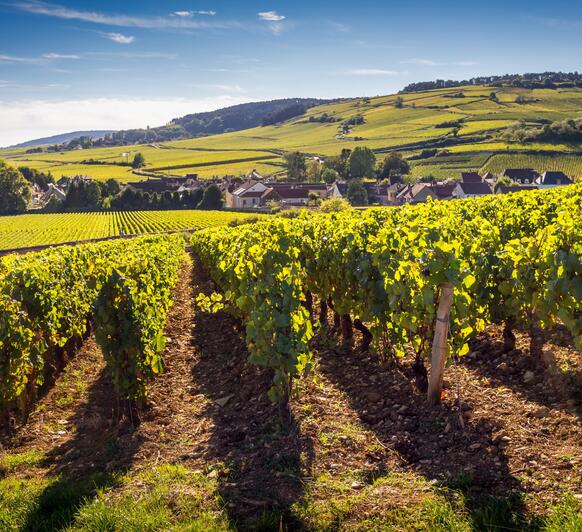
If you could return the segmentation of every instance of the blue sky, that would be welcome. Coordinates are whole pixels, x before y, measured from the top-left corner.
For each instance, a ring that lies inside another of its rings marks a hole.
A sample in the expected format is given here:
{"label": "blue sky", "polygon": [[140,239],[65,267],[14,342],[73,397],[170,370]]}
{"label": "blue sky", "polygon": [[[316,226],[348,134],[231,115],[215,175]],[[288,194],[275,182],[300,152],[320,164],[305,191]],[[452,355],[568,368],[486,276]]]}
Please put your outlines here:
{"label": "blue sky", "polygon": [[582,3],[569,1],[490,0],[486,2],[419,0],[400,1],[241,1],[76,1],[0,0],[0,147],[34,137],[79,129],[110,129],[160,125],[175,116],[247,101],[297,96],[344,97],[393,93],[412,81],[480,75],[551,70],[582,70]]}

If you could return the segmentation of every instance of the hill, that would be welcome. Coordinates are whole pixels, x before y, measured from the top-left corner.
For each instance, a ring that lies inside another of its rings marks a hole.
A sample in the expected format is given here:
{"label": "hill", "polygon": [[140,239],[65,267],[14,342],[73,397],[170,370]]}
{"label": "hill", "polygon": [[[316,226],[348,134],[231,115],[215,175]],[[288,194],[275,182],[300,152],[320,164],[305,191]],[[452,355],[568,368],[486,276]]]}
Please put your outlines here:
{"label": "hill", "polygon": [[111,130],[91,130],[89,131],[78,131],[60,134],[31,140],[11,146],[10,148],[27,148],[39,146],[60,144],[69,142],[80,137],[88,137],[95,140],[101,138],[114,132]]}
{"label": "hill", "polygon": [[[487,171],[509,166],[526,166],[541,170],[560,169],[575,177],[582,176],[582,143],[570,137],[525,135],[521,142],[507,132],[515,129],[516,124],[527,129],[540,128],[547,124],[575,119],[582,116],[582,89],[569,86],[545,89],[486,85],[469,85],[393,95],[342,100],[311,107],[303,114],[279,123],[208,136],[167,142],[51,153],[26,154],[23,150],[0,150],[0,157],[15,165],[26,165],[53,172],[56,176],[84,174],[99,178],[115,177],[125,181],[141,179],[128,169],[115,164],[139,151],[144,153],[149,171],[182,175],[193,172],[205,177],[244,173],[254,169],[266,174],[281,172],[283,153],[296,150],[315,155],[331,156],[360,145],[372,148],[380,158],[386,152],[398,150],[411,161],[414,176],[458,177],[461,171]],[[103,164],[89,165],[83,162],[92,159]],[[185,118],[185,124],[193,121]]]}

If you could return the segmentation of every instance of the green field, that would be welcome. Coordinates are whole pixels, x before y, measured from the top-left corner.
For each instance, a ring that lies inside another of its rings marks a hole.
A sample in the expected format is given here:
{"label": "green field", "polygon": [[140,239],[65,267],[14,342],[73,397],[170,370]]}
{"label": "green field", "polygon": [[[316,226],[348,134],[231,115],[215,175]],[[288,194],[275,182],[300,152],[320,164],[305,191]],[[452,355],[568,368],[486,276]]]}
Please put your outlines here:
{"label": "green field", "polygon": [[[122,153],[129,153],[130,160],[136,152],[143,152],[147,162],[146,170],[175,175],[197,173],[203,177],[244,174],[254,169],[266,174],[281,173],[282,153],[295,150],[325,156],[338,154],[342,149],[364,144],[380,152],[397,149],[411,156],[439,141],[450,141],[454,135],[461,143],[438,148],[453,154],[467,154],[467,161],[458,164],[439,158],[414,162],[413,175],[426,175],[427,171],[438,177],[456,177],[460,170],[479,170],[488,161],[480,159],[501,153],[513,157],[512,152],[549,152],[553,154],[552,167],[580,175],[578,167],[572,164],[571,156],[582,152],[582,145],[540,143],[514,144],[498,139],[499,132],[521,119],[532,125],[542,120],[554,121],[582,117],[582,89],[543,89],[495,88],[484,86],[467,87],[403,94],[404,108],[395,108],[396,95],[362,99],[351,99],[310,108],[304,115],[280,124],[199,138],[158,144],[81,150],[58,153],[26,154],[24,149],[0,150],[0,157],[15,165],[26,165],[52,172],[55,176],[84,174],[99,179],[114,177],[126,182],[141,180],[129,168],[113,164],[126,160]],[[338,127],[342,122],[359,115],[364,117],[365,123],[353,127],[347,135],[340,135]],[[511,166],[521,166],[520,158],[502,160]],[[90,158],[110,164],[90,165],[81,163]],[[317,122],[324,113],[338,122]],[[519,95],[527,96],[529,103],[521,104],[514,102]],[[495,89],[499,101],[491,101],[488,96]],[[464,94],[463,98],[451,97],[460,92]]]}
{"label": "green field", "polygon": [[48,214],[27,214],[15,216],[0,216],[0,250],[56,244],[119,236],[122,228],[125,234],[134,235],[159,232],[201,229],[243,219],[250,215],[245,214],[220,211],[207,211],[190,210],[186,211],[140,211]]}

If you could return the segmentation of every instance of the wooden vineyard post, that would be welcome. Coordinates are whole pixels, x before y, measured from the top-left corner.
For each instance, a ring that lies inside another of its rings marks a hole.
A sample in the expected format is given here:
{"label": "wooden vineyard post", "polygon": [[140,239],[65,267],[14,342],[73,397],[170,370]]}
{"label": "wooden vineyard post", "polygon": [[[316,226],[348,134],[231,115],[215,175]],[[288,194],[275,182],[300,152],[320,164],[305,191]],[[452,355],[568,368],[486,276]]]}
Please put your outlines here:
{"label": "wooden vineyard post", "polygon": [[428,402],[433,405],[440,404],[443,380],[444,369],[448,353],[448,344],[447,340],[449,331],[449,318],[453,295],[453,286],[449,282],[441,286],[441,292],[436,321],[435,330],[432,346],[431,364],[428,391]]}

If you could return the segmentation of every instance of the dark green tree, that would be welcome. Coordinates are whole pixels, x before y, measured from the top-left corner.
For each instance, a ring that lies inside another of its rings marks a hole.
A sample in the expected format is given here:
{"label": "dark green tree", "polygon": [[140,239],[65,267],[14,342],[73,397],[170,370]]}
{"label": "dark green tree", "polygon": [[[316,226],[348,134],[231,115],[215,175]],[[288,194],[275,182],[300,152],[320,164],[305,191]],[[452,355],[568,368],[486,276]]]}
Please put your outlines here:
{"label": "dark green tree", "polygon": [[348,164],[350,177],[358,179],[360,178],[373,176],[375,168],[376,158],[372,150],[367,147],[362,147],[358,146],[351,153],[348,160]]}
{"label": "dark green tree", "polygon": [[359,206],[368,204],[368,195],[366,190],[362,184],[359,180],[353,180],[349,183],[346,196],[349,202],[353,205],[359,205]]}
{"label": "dark green tree", "polygon": [[307,170],[306,165],[306,158],[304,154],[298,151],[285,154],[284,158],[285,160],[285,166],[287,170],[288,178],[291,181],[301,181],[305,179]]}
{"label": "dark green tree", "polygon": [[144,167],[146,163],[145,158],[142,153],[137,153],[134,157],[133,161],[131,166],[135,169],[138,169]]}
{"label": "dark green tree", "polygon": [[392,152],[386,156],[381,164],[379,175],[380,178],[386,178],[392,175],[405,175],[410,173],[410,165],[402,156],[399,152]]}
{"label": "dark green tree", "polygon": [[15,214],[25,212],[31,198],[31,190],[29,184],[20,171],[15,168],[6,165],[0,160],[0,214]]}
{"label": "dark green tree", "polygon": [[325,183],[330,184],[334,183],[335,182],[339,179],[339,173],[335,170],[330,168],[326,168],[322,174],[322,178]]}
{"label": "dark green tree", "polygon": [[223,198],[219,186],[212,184],[205,188],[202,199],[198,207],[198,208],[206,210],[217,210],[222,208],[223,204]]}

